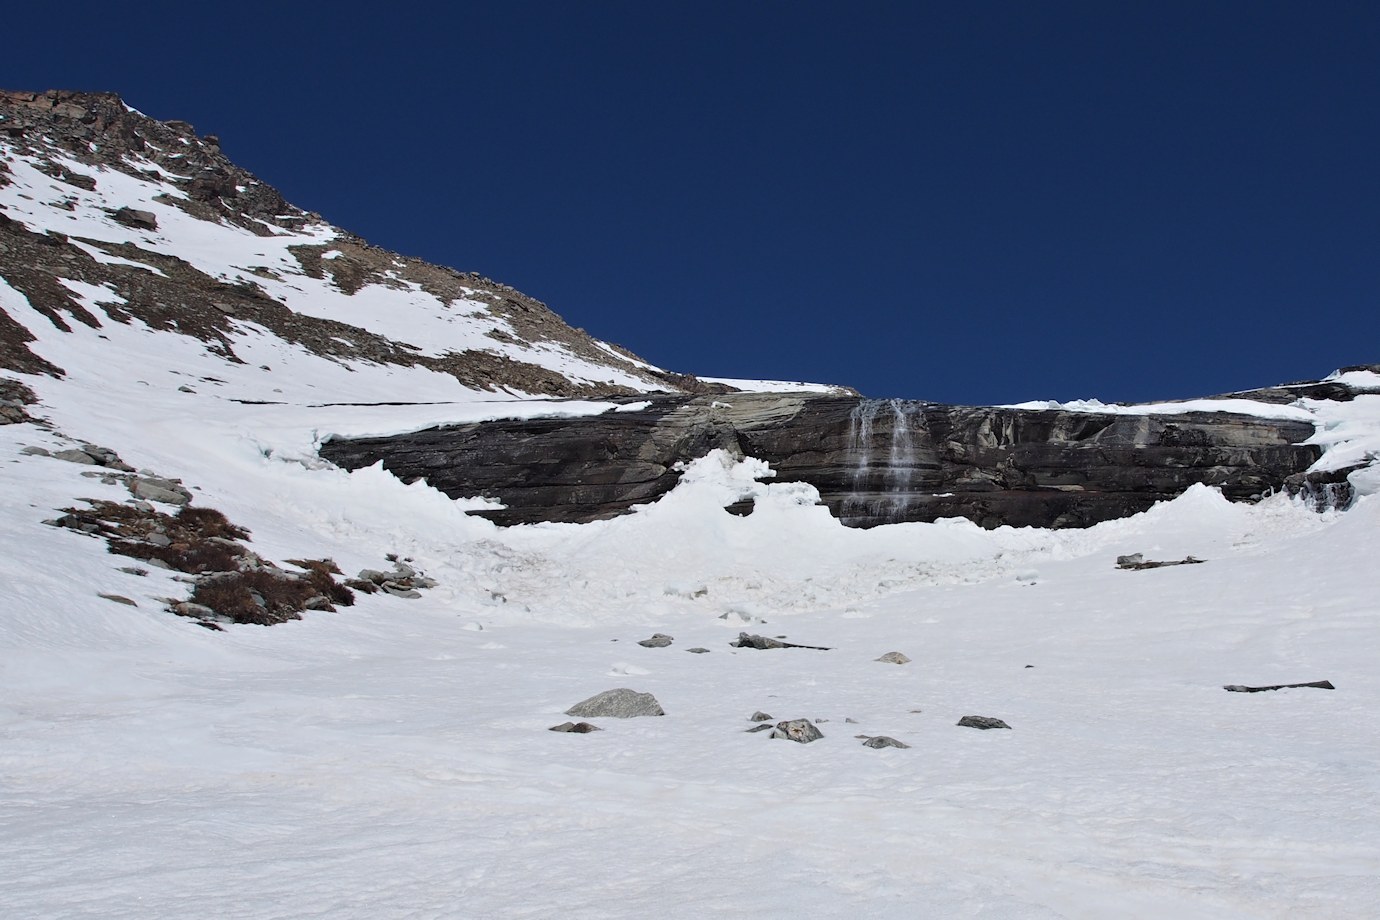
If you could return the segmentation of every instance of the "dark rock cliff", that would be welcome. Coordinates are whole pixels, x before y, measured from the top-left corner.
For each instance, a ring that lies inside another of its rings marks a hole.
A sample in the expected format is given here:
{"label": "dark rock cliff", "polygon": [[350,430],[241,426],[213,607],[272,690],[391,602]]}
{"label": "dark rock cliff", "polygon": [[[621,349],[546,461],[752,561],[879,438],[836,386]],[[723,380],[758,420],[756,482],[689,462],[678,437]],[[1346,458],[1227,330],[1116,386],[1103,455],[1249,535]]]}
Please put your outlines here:
{"label": "dark rock cliff", "polygon": [[386,468],[407,481],[423,479],[452,497],[490,496],[508,507],[479,513],[502,524],[554,521],[581,522],[610,517],[665,494],[678,480],[676,464],[719,448],[768,461],[781,481],[803,481],[815,486],[832,513],[848,526],[861,526],[962,516],[985,526],[1081,527],[1142,511],[1199,483],[1219,487],[1231,500],[1248,500],[1296,480],[1321,455],[1318,447],[1301,444],[1314,432],[1312,423],[1228,413],[1126,414],[952,406],[920,402],[771,394],[731,394],[718,397],[664,397],[637,411],[608,412],[590,417],[513,420],[442,427],[394,437],[328,441],[321,455],[352,470],[381,460]]}

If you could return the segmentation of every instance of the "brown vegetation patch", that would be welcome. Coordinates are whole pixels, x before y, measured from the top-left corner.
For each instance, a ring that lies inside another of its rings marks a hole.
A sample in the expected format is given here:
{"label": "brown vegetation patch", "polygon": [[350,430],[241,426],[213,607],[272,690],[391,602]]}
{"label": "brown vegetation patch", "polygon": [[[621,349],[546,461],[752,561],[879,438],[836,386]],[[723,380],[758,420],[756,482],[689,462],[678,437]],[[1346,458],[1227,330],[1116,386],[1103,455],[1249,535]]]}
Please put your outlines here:
{"label": "brown vegetation patch", "polygon": [[111,553],[141,560],[197,577],[189,602],[171,602],[173,612],[214,628],[216,620],[264,626],[300,618],[304,609],[333,611],[336,605],[352,605],[354,593],[335,578],[341,571],[331,559],[290,561],[304,572],[288,572],[261,558],[238,541],[247,539],[250,531],[229,521],[223,513],[211,508],[185,506],[172,516],[142,504],[123,504],[101,500],[88,500],[89,508],[69,508],[52,524],[106,539]]}
{"label": "brown vegetation patch", "polygon": [[[314,578],[284,571],[273,567],[260,567],[247,570],[213,573],[198,580],[190,599],[192,603],[202,605],[237,623],[259,625],[271,625],[301,618],[301,612],[306,609],[335,610],[330,603],[309,603],[322,595]],[[335,585],[346,599],[340,603],[352,603],[353,598],[347,588]],[[320,560],[323,573],[326,566],[334,566],[329,560]],[[328,573],[326,579],[333,582]]]}

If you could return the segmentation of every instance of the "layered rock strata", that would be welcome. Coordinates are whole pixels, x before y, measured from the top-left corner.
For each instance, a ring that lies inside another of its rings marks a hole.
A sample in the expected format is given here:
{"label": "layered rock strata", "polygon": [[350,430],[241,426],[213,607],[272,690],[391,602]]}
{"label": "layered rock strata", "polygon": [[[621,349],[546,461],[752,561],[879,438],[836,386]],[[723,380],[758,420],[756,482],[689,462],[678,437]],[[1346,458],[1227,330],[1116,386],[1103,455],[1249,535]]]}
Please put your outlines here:
{"label": "layered rock strata", "polygon": [[393,437],[328,441],[320,451],[325,458],[351,470],[378,462],[407,482],[423,479],[452,497],[486,496],[501,500],[506,508],[476,512],[503,525],[547,521],[584,522],[615,516],[661,496],[678,482],[677,464],[719,448],[768,461],[781,481],[809,482],[836,517],[851,527],[965,516],[983,526],[1081,527],[1143,511],[1199,482],[1220,488],[1229,499],[1246,500],[1282,487],[1288,478],[1301,476],[1320,456],[1320,448],[1302,443],[1314,433],[1311,423],[1222,412],[1134,414],[955,406],[921,402],[772,394],[731,394],[711,397],[659,397],[644,408],[591,416],[498,421],[441,427]]}

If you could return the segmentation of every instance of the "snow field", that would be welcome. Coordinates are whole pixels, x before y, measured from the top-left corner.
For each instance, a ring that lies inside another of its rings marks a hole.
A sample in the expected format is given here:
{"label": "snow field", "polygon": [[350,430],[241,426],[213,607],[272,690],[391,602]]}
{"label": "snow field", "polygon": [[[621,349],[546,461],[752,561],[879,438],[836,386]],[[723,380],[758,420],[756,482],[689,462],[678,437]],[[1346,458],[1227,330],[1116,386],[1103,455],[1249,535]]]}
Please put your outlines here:
{"label": "snow field", "polygon": [[[961,521],[848,531],[808,504],[807,488],[756,480],[761,464],[706,457],[671,496],[635,515],[599,524],[494,529],[423,485],[405,486],[375,468],[347,474],[261,452],[302,446],[301,407],[243,406],[199,396],[185,418],[168,388],[153,390],[138,452],[87,398],[60,406],[66,386],[41,385],[51,414],[157,469],[197,470],[202,499],[255,530],[252,546],[269,557],[334,554],[348,571],[400,550],[443,583],[418,601],[362,596],[355,607],[268,629],[239,626],[215,635],[162,612],[153,598],[182,588],[161,572],[129,577],[98,542],[37,523],[75,495],[120,498],[70,463],[16,455],[20,443],[59,444],[26,425],[0,429],[15,488],[5,497],[6,579],[18,601],[3,621],[0,818],[7,829],[2,891],[21,917],[175,917],[212,910],[226,917],[814,916],[1149,917],[1331,917],[1363,914],[1380,878],[1375,679],[1374,498],[1347,513],[1316,516],[1280,498],[1246,508],[1202,488],[1138,517],[1078,532],[982,531]],[[615,685],[656,693],[666,718],[603,722],[604,732],[581,736],[546,732],[574,702]],[[805,747],[745,732],[752,711],[822,720],[823,740]],[[740,629],[833,647],[832,651],[729,649]],[[1138,572],[1114,570],[1115,555],[1138,550],[1155,559],[1197,555],[1208,564]],[[1228,695],[1220,685],[1326,678],[1340,689]],[[953,725],[964,714],[1000,716],[1014,731],[978,732]],[[745,519],[722,513],[724,499],[753,491],[759,510]],[[870,751],[853,735],[892,734],[912,749]],[[677,637],[667,650],[635,645],[655,628]],[[871,660],[895,648],[916,660],[902,667]],[[134,597],[138,609],[96,598],[97,590]]]}

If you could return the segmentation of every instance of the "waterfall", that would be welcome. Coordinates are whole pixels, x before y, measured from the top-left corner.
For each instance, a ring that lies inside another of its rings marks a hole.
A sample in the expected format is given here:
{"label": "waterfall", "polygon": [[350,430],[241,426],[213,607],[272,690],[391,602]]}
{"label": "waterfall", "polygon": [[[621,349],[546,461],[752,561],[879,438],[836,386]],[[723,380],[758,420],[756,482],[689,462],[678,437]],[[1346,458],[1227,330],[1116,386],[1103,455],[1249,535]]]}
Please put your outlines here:
{"label": "waterfall", "polygon": [[851,477],[852,492],[857,493],[862,491],[871,462],[871,444],[874,421],[883,401],[875,400],[861,400],[850,413],[849,430],[849,450],[856,458]]}
{"label": "waterfall", "polygon": [[[850,493],[843,503],[842,515],[846,523],[887,523],[903,520],[912,502],[912,476],[917,462],[916,441],[924,432],[923,404],[892,400],[861,400],[849,415],[848,450],[854,462],[849,476]],[[883,461],[874,443],[874,432],[879,424],[891,427]]]}

